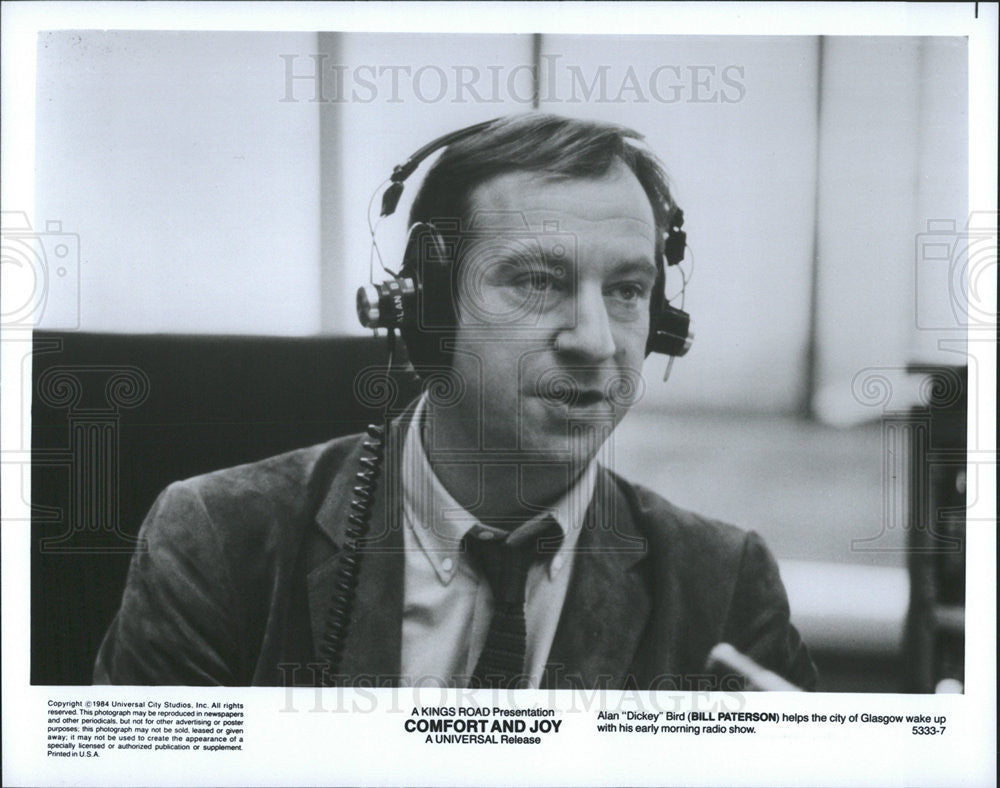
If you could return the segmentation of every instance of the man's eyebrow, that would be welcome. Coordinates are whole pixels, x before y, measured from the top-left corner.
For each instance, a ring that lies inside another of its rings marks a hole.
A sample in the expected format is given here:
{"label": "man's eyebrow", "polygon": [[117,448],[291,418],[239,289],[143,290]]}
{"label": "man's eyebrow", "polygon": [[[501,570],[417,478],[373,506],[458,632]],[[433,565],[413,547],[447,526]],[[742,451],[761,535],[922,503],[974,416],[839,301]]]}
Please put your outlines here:
{"label": "man's eyebrow", "polygon": [[646,257],[638,257],[619,261],[611,268],[610,275],[637,274],[644,274],[654,279],[656,278],[658,271],[652,260]]}
{"label": "man's eyebrow", "polygon": [[[525,268],[536,269],[543,268],[557,271],[562,275],[569,273],[573,269],[574,261],[562,255],[557,255],[550,251],[546,251],[541,254],[515,254],[505,261],[509,265]],[[655,279],[658,273],[657,268],[650,258],[643,256],[633,258],[623,259],[616,262],[607,272],[608,276],[614,277],[628,275],[636,275],[647,276],[651,279]]]}
{"label": "man's eyebrow", "polygon": [[526,252],[514,252],[504,261],[508,264],[519,267],[535,269],[541,268],[554,269],[562,269],[562,273],[566,273],[568,267],[573,265],[573,260],[565,255],[558,255],[550,251],[538,252],[534,250]]}

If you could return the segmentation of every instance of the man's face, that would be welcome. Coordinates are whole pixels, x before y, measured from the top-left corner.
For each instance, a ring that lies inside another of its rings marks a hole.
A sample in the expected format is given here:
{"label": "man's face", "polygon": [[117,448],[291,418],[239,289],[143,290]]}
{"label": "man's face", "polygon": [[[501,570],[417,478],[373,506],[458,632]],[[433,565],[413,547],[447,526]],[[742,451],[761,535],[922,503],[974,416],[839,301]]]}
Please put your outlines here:
{"label": "man's face", "polygon": [[641,386],[640,374],[648,331],[650,294],[655,280],[655,224],[649,200],[635,176],[618,160],[605,176],[597,178],[554,178],[541,173],[515,172],[495,177],[476,188],[470,195],[469,220],[460,253],[458,316],[454,366],[468,392],[457,412],[466,441],[481,449],[519,452],[519,459],[578,463],[589,459],[626,412]]}

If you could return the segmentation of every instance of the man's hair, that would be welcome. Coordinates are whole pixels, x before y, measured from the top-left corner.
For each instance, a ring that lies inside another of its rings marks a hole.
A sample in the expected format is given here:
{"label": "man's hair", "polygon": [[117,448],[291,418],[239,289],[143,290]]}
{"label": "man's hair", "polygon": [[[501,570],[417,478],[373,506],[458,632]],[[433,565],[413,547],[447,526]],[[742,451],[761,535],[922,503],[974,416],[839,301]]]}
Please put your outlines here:
{"label": "man's hair", "polygon": [[437,219],[469,221],[469,197],[474,188],[496,176],[517,171],[548,174],[557,177],[600,177],[606,175],[617,159],[621,160],[638,179],[652,206],[659,245],[676,208],[663,167],[657,158],[640,144],[644,138],[636,131],[616,124],[569,118],[543,113],[530,113],[500,119],[482,131],[450,144],[427,173],[412,205],[409,218],[410,226],[420,222],[432,223]]}

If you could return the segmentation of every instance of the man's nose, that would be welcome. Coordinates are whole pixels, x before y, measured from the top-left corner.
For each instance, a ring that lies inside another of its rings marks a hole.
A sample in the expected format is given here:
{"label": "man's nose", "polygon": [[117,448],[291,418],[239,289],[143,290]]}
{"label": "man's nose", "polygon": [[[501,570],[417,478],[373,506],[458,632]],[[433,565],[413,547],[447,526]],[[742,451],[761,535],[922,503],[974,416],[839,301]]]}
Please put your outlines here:
{"label": "man's nose", "polygon": [[568,318],[568,324],[556,337],[556,347],[559,353],[577,360],[589,362],[600,362],[613,357],[616,351],[616,345],[609,317],[603,295],[599,288],[586,288],[581,291],[573,303],[574,311]]}

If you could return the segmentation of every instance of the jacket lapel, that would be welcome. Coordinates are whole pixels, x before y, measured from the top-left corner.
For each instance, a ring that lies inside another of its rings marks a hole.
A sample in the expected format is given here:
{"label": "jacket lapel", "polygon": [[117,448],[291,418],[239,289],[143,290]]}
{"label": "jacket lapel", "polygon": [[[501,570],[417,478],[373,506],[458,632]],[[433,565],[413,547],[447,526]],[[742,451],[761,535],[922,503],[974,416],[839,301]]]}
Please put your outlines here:
{"label": "jacket lapel", "polygon": [[[577,545],[571,580],[542,681],[542,688],[581,687],[623,687],[651,610],[646,542],[637,526],[627,500],[610,472],[602,467]],[[370,683],[376,686],[396,685],[399,681],[403,601],[404,555],[400,460],[411,409],[390,425],[383,466],[372,509],[371,526],[361,552],[361,568],[346,647],[338,673],[351,677],[351,683]],[[316,516],[317,527],[333,543],[333,553],[308,572],[308,594],[315,655],[317,659],[331,603],[360,459],[366,454],[359,439],[340,467]]]}
{"label": "jacket lapel", "polygon": [[636,525],[628,502],[609,471],[602,468],[576,549],[572,576],[542,682],[542,688],[595,687],[619,688],[623,686],[651,610],[646,542]]}
{"label": "jacket lapel", "polygon": [[[387,507],[386,501],[398,502],[401,498],[400,455],[409,419],[407,414],[390,424],[382,470],[379,477],[372,509],[368,534],[359,551],[360,569],[346,645],[338,673],[350,677],[350,684],[397,685],[400,672],[401,635],[403,599],[404,555],[402,507],[395,504]],[[361,458],[367,455],[360,439],[342,464],[316,517],[317,526],[334,544],[334,553],[308,573],[308,595],[315,656],[319,658],[320,648],[336,586],[336,577],[343,552],[344,537]]]}

